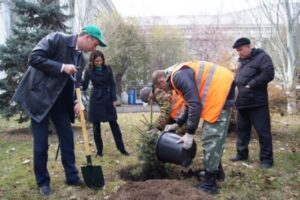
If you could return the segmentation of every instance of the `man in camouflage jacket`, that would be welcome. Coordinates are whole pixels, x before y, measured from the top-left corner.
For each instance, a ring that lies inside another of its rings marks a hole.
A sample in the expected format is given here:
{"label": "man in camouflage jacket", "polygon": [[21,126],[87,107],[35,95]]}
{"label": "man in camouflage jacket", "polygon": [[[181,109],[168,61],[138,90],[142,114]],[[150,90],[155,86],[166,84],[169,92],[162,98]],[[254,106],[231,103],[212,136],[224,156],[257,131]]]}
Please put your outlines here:
{"label": "man in camouflage jacket", "polygon": [[[154,94],[151,87],[145,87],[141,90],[140,94],[142,101],[147,102],[151,101],[151,100],[157,103],[160,109],[160,113],[153,125],[153,128],[148,132],[151,133],[155,133],[159,131],[163,131],[165,127],[167,124],[171,124],[175,122],[175,118],[174,120],[170,115],[172,111],[172,102],[171,98],[172,94],[171,91],[167,92],[161,89],[157,88],[154,89]],[[184,134],[186,130],[186,125],[184,125],[175,130],[179,134]]]}

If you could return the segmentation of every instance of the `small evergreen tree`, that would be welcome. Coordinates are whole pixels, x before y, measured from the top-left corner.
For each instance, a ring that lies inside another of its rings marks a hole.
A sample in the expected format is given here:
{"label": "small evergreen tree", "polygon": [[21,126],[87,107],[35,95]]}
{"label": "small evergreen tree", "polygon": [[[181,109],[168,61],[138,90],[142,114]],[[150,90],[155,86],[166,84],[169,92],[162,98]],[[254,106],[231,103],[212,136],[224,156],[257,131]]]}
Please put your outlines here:
{"label": "small evergreen tree", "polygon": [[40,39],[51,32],[58,31],[67,32],[68,28],[64,23],[70,16],[63,14],[62,9],[67,9],[67,6],[60,6],[56,1],[40,0],[36,2],[25,0],[13,0],[13,11],[16,15],[16,22],[12,26],[12,34],[6,41],[5,45],[0,45],[0,71],[4,71],[6,75],[4,78],[0,79],[0,114],[4,117],[8,119],[14,115],[19,114],[19,121],[20,123],[27,120],[28,116],[18,109],[17,105],[11,105],[10,101],[14,93],[16,88],[28,66],[28,55]]}
{"label": "small evergreen tree", "polygon": [[145,131],[141,133],[138,144],[137,143],[138,153],[138,157],[141,165],[140,166],[140,170],[139,170],[142,175],[144,179],[151,179],[164,178],[167,176],[167,172],[164,163],[163,163],[157,159],[156,154],[156,143],[158,139],[159,135],[155,134],[147,133],[147,131]]}
{"label": "small evergreen tree", "polygon": [[133,176],[140,177],[144,180],[151,179],[156,179],[163,178],[167,177],[167,169],[164,163],[158,160],[156,156],[156,143],[159,137],[159,134],[157,133],[152,134],[147,132],[152,128],[153,125],[151,121],[150,123],[145,117],[145,121],[142,121],[147,129],[145,130],[139,130],[140,134],[140,136],[139,140],[137,144],[138,155],[139,161],[139,165],[134,169],[131,172]]}

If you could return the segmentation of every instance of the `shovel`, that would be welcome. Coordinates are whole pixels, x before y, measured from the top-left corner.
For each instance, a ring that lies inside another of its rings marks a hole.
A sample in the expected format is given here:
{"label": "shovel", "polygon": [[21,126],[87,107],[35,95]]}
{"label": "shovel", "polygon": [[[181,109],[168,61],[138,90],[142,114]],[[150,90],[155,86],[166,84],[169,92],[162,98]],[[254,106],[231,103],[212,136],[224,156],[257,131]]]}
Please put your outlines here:
{"label": "shovel", "polygon": [[60,149],[60,144],[58,144],[55,157],[55,161],[57,161]]}
{"label": "shovel", "polygon": [[[153,126],[152,128],[153,124],[153,100],[154,99],[150,100],[150,126],[152,130]],[[155,89],[154,85],[152,85],[152,93],[154,96]]]}
{"label": "shovel", "polygon": [[[85,153],[87,161],[87,166],[80,167],[82,168],[81,169],[84,181],[86,185],[90,188],[95,189],[102,188],[104,185],[104,178],[101,166],[94,166],[92,165],[91,152],[89,145],[85,119],[83,109],[80,109],[80,119],[83,137],[83,141],[85,149]],[[82,105],[80,88],[76,85],[76,92],[77,100],[79,101],[79,105]]]}
{"label": "shovel", "polygon": [[153,125],[153,102],[151,99],[150,104],[150,125],[152,129],[153,127],[152,128]]}

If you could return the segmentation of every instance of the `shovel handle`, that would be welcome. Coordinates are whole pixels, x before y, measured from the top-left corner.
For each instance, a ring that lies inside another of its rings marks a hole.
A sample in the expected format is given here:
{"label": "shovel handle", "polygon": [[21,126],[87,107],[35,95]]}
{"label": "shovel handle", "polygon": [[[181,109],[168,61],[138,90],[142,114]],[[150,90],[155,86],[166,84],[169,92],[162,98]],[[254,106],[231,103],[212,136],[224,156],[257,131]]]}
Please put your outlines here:
{"label": "shovel handle", "polygon": [[58,144],[56,153],[55,157],[55,161],[57,161],[59,152],[60,150],[60,144]]}
{"label": "shovel handle", "polygon": [[152,129],[153,127],[152,128],[153,125],[153,102],[151,99],[150,104],[150,125]]}
{"label": "shovel handle", "polygon": [[[80,119],[82,131],[83,141],[85,149],[85,152],[86,156],[90,156],[91,155],[91,151],[89,145],[88,136],[87,132],[86,123],[83,110],[80,107]],[[82,105],[81,94],[80,88],[76,88],[76,94],[78,102],[80,106]]]}

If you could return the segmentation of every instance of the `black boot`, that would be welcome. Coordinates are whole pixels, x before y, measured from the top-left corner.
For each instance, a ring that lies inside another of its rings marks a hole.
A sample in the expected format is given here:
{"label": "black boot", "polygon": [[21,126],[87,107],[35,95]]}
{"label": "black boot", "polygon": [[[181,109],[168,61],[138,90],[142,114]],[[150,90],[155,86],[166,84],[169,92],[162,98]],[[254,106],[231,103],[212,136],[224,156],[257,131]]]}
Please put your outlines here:
{"label": "black boot", "polygon": [[125,156],[129,156],[130,154],[124,149],[120,149],[122,150],[119,150],[121,154],[123,154]]}
{"label": "black boot", "polygon": [[245,161],[248,160],[248,157],[243,157],[239,155],[235,155],[237,156],[230,158],[230,161],[235,162],[241,161]]}
{"label": "black boot", "polygon": [[[223,182],[225,179],[225,175],[222,165],[222,163],[220,163],[218,167],[218,171],[216,173],[216,180],[219,181]],[[205,171],[200,171],[198,175],[200,177],[205,178],[205,172],[207,171],[203,170]]]}
{"label": "black boot", "polygon": [[216,175],[216,179],[219,181],[222,181],[222,183],[225,179],[225,175],[222,165],[221,161],[218,168],[218,171]]}
{"label": "black boot", "polygon": [[203,183],[197,186],[197,188],[198,190],[212,194],[216,194],[219,193],[218,187],[216,181],[216,177],[218,172],[217,171],[213,172],[210,172],[206,171],[205,174],[205,179]]}

